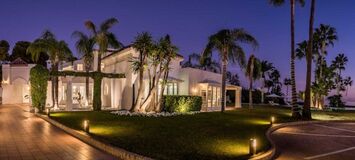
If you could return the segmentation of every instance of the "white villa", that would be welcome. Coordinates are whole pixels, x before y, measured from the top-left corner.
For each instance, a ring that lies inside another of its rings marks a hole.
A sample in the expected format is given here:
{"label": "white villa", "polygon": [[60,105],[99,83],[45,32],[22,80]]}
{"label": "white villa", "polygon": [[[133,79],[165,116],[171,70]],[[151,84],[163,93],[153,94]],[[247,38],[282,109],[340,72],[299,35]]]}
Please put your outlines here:
{"label": "white villa", "polygon": [[[133,47],[129,46],[117,51],[109,51],[104,55],[102,55],[102,72],[109,73],[124,73],[126,78],[116,79],[112,79],[104,78],[102,84],[102,109],[130,109],[137,94],[138,88],[138,77],[136,73],[132,72],[130,58],[138,56],[138,52]],[[182,56],[178,55],[171,63],[168,81],[164,94],[171,95],[196,95],[201,96],[203,100],[202,111],[207,111],[220,110],[221,84],[221,74],[215,73],[194,68],[183,68],[180,64],[183,60]],[[2,104],[30,103],[31,99],[29,89],[29,73],[34,64],[28,64],[20,59],[18,59],[8,64],[3,64],[2,71]],[[59,78],[59,109],[65,110],[82,109],[86,109],[91,108],[93,82],[90,81],[89,97],[85,97],[85,77],[76,77],[68,76]],[[227,95],[227,99],[233,106],[226,106],[229,108],[237,108],[241,107],[241,87],[232,85],[227,85],[227,90],[235,95]],[[63,62],[60,67],[60,70],[84,71],[84,65],[82,60],[78,60],[73,62]],[[52,106],[51,93],[51,84],[49,81],[48,86],[46,103],[48,107]],[[97,55],[92,68],[97,68]],[[145,78],[145,85],[149,84]],[[50,69],[50,63],[46,66]],[[147,86],[146,94],[149,91]]]}

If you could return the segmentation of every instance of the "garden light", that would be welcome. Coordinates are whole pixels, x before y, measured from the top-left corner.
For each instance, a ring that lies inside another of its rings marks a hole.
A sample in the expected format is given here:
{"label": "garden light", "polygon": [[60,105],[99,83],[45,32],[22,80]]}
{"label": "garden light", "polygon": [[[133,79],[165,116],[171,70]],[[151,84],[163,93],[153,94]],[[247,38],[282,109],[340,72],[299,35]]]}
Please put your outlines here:
{"label": "garden light", "polygon": [[257,142],[255,138],[251,138],[249,144],[249,154],[251,155],[255,155],[256,154]]}
{"label": "garden light", "polygon": [[88,133],[89,133],[89,128],[90,128],[89,124],[89,120],[84,120],[83,125],[84,131]]}
{"label": "garden light", "polygon": [[275,121],[275,117],[273,116],[271,116],[270,121],[270,125],[273,125]]}
{"label": "garden light", "polygon": [[50,114],[50,109],[48,108],[47,107],[46,112],[46,113],[49,118]]}

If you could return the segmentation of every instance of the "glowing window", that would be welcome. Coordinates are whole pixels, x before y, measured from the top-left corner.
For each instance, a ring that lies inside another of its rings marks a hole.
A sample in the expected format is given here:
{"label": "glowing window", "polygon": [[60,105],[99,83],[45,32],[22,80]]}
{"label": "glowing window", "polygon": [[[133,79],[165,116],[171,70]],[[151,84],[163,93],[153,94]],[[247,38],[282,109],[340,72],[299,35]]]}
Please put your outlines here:
{"label": "glowing window", "polygon": [[79,71],[83,71],[83,64],[77,64],[77,70]]}

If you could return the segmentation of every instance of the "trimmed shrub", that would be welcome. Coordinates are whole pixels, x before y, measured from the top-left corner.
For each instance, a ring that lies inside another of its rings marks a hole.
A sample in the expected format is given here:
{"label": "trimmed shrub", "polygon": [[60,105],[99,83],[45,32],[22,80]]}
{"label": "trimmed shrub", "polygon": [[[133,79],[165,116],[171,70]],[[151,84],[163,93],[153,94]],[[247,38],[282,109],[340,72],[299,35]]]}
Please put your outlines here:
{"label": "trimmed shrub", "polygon": [[38,108],[39,112],[43,112],[45,107],[47,91],[47,87],[49,78],[49,70],[41,65],[36,65],[35,67],[31,68],[30,73],[31,96],[32,100],[32,107]]}
{"label": "trimmed shrub", "polygon": [[201,110],[202,102],[202,97],[198,96],[194,96],[178,95],[165,95],[164,97],[163,95],[162,111],[169,112],[176,112],[181,113],[195,111],[199,111]]}

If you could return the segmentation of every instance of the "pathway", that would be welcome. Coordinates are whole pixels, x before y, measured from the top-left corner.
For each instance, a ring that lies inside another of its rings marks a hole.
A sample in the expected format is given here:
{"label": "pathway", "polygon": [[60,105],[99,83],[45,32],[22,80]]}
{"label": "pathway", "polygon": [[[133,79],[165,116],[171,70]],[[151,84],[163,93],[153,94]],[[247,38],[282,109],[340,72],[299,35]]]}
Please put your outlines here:
{"label": "pathway", "polygon": [[28,112],[28,106],[18,105],[0,105],[0,160],[32,160],[37,159],[42,160],[108,160],[115,159],[114,157],[94,148],[71,136],[41,119]]}

